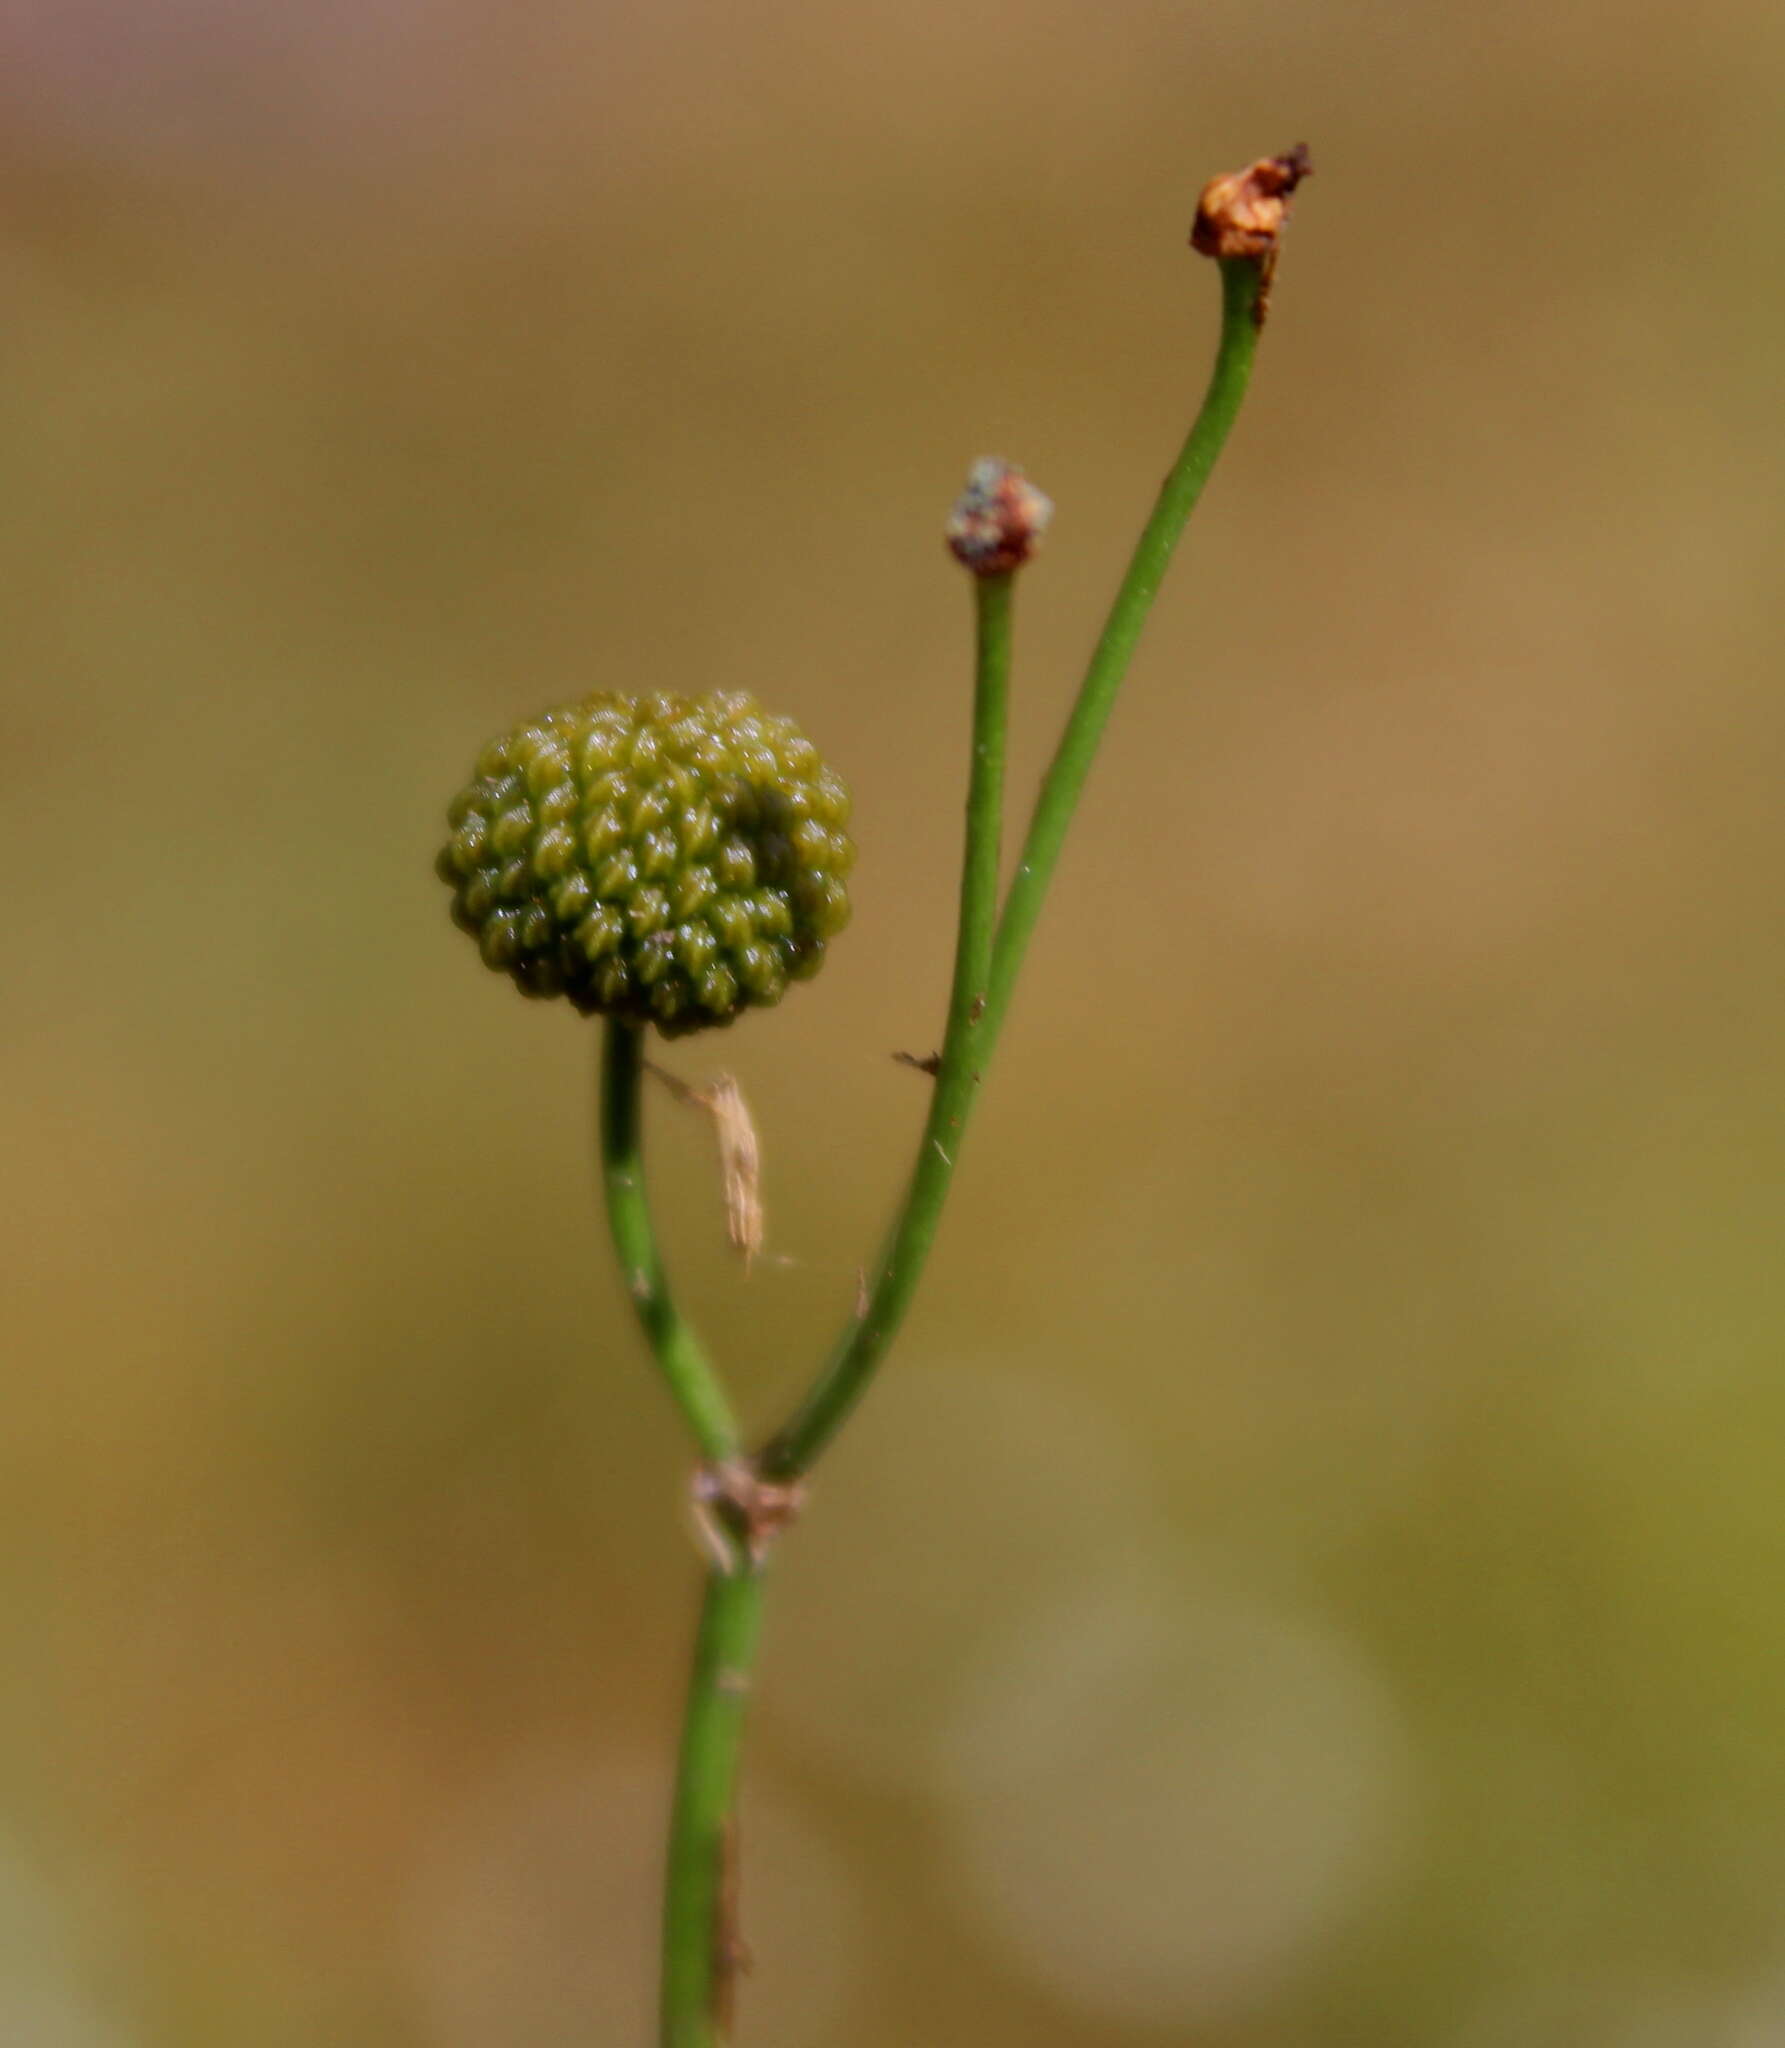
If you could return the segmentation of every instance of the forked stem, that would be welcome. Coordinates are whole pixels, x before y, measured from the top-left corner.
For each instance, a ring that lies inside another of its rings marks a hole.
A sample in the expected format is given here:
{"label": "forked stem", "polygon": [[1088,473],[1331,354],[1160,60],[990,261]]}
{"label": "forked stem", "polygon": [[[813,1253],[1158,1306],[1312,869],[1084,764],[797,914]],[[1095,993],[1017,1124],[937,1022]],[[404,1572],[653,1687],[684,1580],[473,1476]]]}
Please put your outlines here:
{"label": "forked stem", "polygon": [[[1035,805],[1021,857],[985,964],[970,950],[966,915],[969,891],[983,887],[986,819],[978,809],[980,759],[977,737],[961,936],[947,1039],[916,1167],[864,1314],[850,1322],[800,1409],[765,1449],[762,1469],[780,1478],[807,1473],[859,1401],[906,1311],[932,1244],[977,1088],[1007,1013],[1014,983],[1114,702],[1179,539],[1237,417],[1256,355],[1265,267],[1254,259],[1222,260],[1223,317],[1216,359],[1204,400],[1135,548]],[[980,580],[980,691],[997,690],[1001,766],[1003,693],[1009,658],[1008,576]],[[988,615],[988,598],[999,583],[1005,586]],[[990,855],[995,893],[996,836]],[[987,943],[976,929],[973,947]]]}
{"label": "forked stem", "polygon": [[1004,465],[983,464],[950,529],[951,547],[974,572],[976,644],[973,738],[956,954],[946,1030],[917,1161],[871,1288],[799,1408],[752,1465],[738,1457],[739,1433],[723,1387],[668,1290],[645,1199],[640,1128],[640,1029],[610,1021],[603,1054],[603,1175],[615,1244],[658,1368],[707,1461],[710,1558],[679,1756],[664,1905],[660,2048],[725,2048],[731,1987],[740,1956],[732,1890],[731,1834],[744,1716],[761,1619],[763,1557],[775,1531],[798,1504],[798,1481],[824,1451],[860,1398],[908,1309],[940,1221],[977,1090],[1005,1019],[1017,975],[1108,719],[1172,556],[1237,416],[1250,377],[1287,197],[1309,166],[1300,149],[1206,188],[1193,241],[1219,260],[1224,301],[1219,346],[1205,398],[1136,546],[1038,795],[1016,873],[999,914],[998,890],[1014,573],[1045,525],[1047,504]]}

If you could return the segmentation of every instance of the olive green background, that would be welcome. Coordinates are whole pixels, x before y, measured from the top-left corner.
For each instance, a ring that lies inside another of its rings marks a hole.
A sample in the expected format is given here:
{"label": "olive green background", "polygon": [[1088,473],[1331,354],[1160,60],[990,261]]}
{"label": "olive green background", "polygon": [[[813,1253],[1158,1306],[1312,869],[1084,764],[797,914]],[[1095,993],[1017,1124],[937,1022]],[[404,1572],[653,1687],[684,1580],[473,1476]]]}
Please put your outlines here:
{"label": "olive green background", "polygon": [[607,1265],[589,1156],[594,1031],[481,970],[430,870],[444,801],[491,732],[586,687],[748,688],[805,723],[857,792],[857,917],[818,982],[671,1063],[739,1074],[762,1123],[773,1260],[744,1282],[723,1248],[708,1131],[658,1097],[659,1212],[687,1297],[766,1422],[845,1312],[915,1142],[924,1083],[887,1056],[935,1044],[946,979],[964,756],[969,605],[938,528],[971,457],[1022,460],[1060,507],[1020,605],[1015,793],[1025,797],[1213,347],[1215,278],[1183,245],[1202,178],[1306,135],[1314,149],[1250,406],[1154,620],[1066,856],[909,1333],[782,1554],[749,1763],[745,2048],[1766,2048],[1785,2039],[1785,1135],[1779,387],[1785,15],[1754,0],[1513,0],[1499,7],[1171,0],[369,7],[31,0],[0,27],[4,1381],[0,1426],[0,2038],[40,2048],[554,2048],[649,2039],[656,1843],[695,1583],[682,1450]]}

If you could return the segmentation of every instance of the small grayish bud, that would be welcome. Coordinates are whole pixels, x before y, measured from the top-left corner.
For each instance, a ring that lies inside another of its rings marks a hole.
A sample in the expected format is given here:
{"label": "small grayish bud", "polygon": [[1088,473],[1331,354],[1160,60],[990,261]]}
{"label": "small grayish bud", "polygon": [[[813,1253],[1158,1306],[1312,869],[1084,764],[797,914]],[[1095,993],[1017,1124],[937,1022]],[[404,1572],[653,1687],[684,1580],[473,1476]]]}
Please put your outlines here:
{"label": "small grayish bud", "polygon": [[1011,572],[1029,560],[1047,530],[1053,514],[1053,503],[1025,477],[1021,469],[994,456],[974,462],[965,487],[952,511],[944,534],[951,552],[973,574],[981,577]]}

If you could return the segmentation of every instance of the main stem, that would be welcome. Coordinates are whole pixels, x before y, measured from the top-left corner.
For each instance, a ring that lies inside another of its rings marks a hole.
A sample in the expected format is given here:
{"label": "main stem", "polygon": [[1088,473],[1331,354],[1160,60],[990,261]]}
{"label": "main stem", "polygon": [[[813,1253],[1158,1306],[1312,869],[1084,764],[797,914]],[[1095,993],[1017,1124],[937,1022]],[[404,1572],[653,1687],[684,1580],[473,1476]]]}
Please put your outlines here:
{"label": "main stem", "polygon": [[706,1460],[720,1463],[738,1454],[741,1434],[722,1385],[691,1325],[682,1316],[670,1289],[649,1210],[642,1152],[642,1026],[609,1017],[604,1030],[601,1087],[600,1148],[604,1192],[611,1233],[625,1283],[660,1374]]}
{"label": "main stem", "polygon": [[[969,954],[968,899],[984,883],[984,819],[978,811],[982,757],[976,737],[960,947],[946,1043],[917,1164],[865,1312],[846,1329],[802,1406],[763,1452],[762,1467],[775,1478],[802,1474],[816,1461],[858,1402],[909,1305],[934,1237],[977,1085],[995,1047],[1020,966],[1114,702],[1174,551],[1240,410],[1258,346],[1261,269],[1255,260],[1222,261],[1223,316],[1217,357],[1201,407],[1136,545],[1041,790],[989,955],[962,975]],[[1008,578],[980,583],[980,710],[995,673],[1000,778],[1003,740],[1003,692],[1009,657]],[[995,894],[996,837],[989,853]],[[987,914],[975,893],[975,916]]]}
{"label": "main stem", "polygon": [[1009,571],[974,578],[976,633],[974,722],[957,944],[947,1024],[927,1118],[909,1187],[862,1311],[851,1323],[802,1408],[762,1453],[761,1468],[771,1478],[790,1478],[803,1472],[840,1427],[901,1323],[937,1232],[963,1134],[994,1030],[990,1006],[990,980],[996,931],[1014,573]]}
{"label": "main stem", "polygon": [[728,2036],[731,1985],[740,1960],[730,1892],[730,1841],[745,1710],[760,1621],[763,1582],[759,1571],[740,1555],[729,1570],[714,1566],[707,1577],[686,1706],[669,1840],[663,1915],[659,2048],[721,2048]]}

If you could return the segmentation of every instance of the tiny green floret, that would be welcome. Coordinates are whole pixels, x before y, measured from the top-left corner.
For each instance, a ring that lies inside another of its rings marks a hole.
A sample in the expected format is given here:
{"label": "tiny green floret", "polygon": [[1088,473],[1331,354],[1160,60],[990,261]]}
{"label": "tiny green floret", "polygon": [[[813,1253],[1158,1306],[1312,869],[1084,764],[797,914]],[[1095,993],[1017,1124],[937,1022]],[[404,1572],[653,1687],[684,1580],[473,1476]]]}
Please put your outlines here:
{"label": "tiny green floret", "polygon": [[846,878],[853,861],[847,788],[792,720],[768,714],[749,695],[724,693],[697,698],[596,693],[530,721],[486,747],[447,813],[451,832],[436,869],[453,891],[453,918],[478,944],[484,962],[531,996],[564,996],[579,1011],[657,1025],[667,1036],[730,1023],[743,1009],[777,1004],[790,982],[811,977],[850,915]]}

